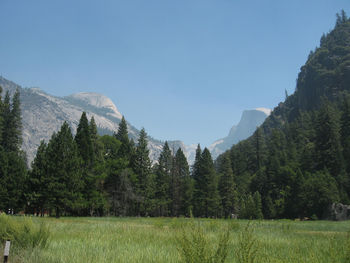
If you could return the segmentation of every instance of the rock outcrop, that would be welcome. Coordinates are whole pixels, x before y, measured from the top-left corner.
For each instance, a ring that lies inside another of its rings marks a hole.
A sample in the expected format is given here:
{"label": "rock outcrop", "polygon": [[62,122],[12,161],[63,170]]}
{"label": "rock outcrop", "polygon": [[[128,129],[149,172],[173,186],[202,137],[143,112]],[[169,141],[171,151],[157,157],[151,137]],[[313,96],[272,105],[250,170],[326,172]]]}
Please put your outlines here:
{"label": "rock outcrop", "polygon": [[328,220],[340,221],[345,220],[349,220],[350,218],[350,205],[346,205],[339,203],[335,203],[331,204],[326,213],[324,218]]}

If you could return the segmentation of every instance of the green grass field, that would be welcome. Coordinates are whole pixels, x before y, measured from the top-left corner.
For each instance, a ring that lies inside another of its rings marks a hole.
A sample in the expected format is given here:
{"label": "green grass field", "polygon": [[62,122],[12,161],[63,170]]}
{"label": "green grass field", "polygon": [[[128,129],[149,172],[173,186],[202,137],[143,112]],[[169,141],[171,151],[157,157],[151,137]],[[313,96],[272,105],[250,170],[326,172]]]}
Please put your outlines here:
{"label": "green grass field", "polygon": [[[58,219],[50,218],[31,218],[35,225],[43,222],[49,227],[50,235],[46,247],[24,248],[16,247],[16,243],[12,242],[11,253],[9,262],[58,263],[72,262],[76,263],[101,262],[188,262],[181,254],[181,240],[186,236],[191,239],[192,228],[199,230],[203,243],[204,253],[216,248],[220,237],[225,231],[229,230],[228,251],[226,262],[309,262],[350,262],[350,222],[306,221],[291,221],[287,220],[259,221],[206,219],[166,218],[62,218]],[[29,220],[22,217],[13,217],[15,221]]]}

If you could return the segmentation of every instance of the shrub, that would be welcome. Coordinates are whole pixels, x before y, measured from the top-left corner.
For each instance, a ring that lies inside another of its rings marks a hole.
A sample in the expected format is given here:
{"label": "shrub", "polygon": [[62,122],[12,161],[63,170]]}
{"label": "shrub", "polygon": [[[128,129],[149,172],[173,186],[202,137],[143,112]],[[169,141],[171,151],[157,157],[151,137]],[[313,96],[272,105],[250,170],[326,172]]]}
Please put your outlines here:
{"label": "shrub", "polygon": [[218,240],[218,243],[216,248],[210,245],[212,244],[209,239],[205,232],[203,226],[199,222],[195,223],[192,220],[189,225],[185,227],[183,227],[182,232],[178,240],[178,247],[181,257],[182,261],[188,263],[224,263],[226,260],[228,252],[228,247],[230,235],[229,227],[221,234]]}
{"label": "shrub", "polygon": [[2,243],[6,240],[11,240],[13,245],[15,248],[42,247],[42,248],[46,246],[50,236],[50,232],[47,226],[42,223],[38,225],[34,224],[31,218],[25,217],[20,220],[16,220],[12,217],[4,214],[0,214],[0,239]]}

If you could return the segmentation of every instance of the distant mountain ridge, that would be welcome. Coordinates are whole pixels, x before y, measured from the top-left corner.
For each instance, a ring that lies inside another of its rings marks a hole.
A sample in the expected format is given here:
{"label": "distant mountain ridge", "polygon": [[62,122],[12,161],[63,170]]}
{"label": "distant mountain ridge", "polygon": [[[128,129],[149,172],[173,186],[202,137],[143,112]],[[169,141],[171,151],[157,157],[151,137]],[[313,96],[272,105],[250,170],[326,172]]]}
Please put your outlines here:
{"label": "distant mountain ridge", "polygon": [[[20,94],[22,115],[22,123],[23,127],[22,134],[23,141],[22,148],[27,154],[28,164],[34,159],[36,152],[41,140],[49,141],[53,133],[59,130],[64,121],[67,121],[71,128],[74,134],[80,118],[83,111],[85,111],[89,120],[93,115],[100,132],[107,134],[112,134],[117,131],[122,115],[112,101],[107,97],[103,95],[95,93],[81,93],[75,94],[65,97],[57,97],[46,93],[38,88],[23,88],[15,83],[0,76],[0,85],[3,89],[3,95],[8,90],[12,96],[17,88],[20,90]],[[149,142],[150,156],[153,161],[157,160],[163,146],[163,142],[149,137]],[[135,141],[137,141],[139,131],[128,122],[129,136]],[[179,142],[172,142],[173,147],[178,148]]]}
{"label": "distant mountain ridge", "polygon": [[[84,92],[62,97],[53,96],[45,92],[39,88],[23,88],[15,83],[0,76],[0,85],[3,89],[3,96],[7,90],[12,96],[17,89],[20,89],[21,109],[22,110],[23,140],[22,149],[27,153],[28,165],[34,159],[36,152],[41,140],[49,141],[53,133],[59,130],[64,121],[67,121],[73,133],[75,133],[81,114],[85,111],[89,120],[93,115],[100,135],[107,134],[111,135],[118,130],[118,127],[122,117],[121,113],[111,99],[104,95],[96,93]],[[240,122],[237,126],[233,126],[228,136],[213,143],[209,148],[212,153],[214,159],[233,145],[241,140],[245,139],[251,135],[267,116],[268,109],[260,108],[260,109],[244,111]],[[183,150],[188,160],[189,164],[193,164],[195,157],[196,144],[186,145],[181,141],[178,140],[168,141],[170,149],[175,152],[179,147]],[[157,161],[163,146],[164,142],[148,136],[149,143],[150,157],[153,162]],[[129,137],[137,142],[139,131],[128,122]]]}
{"label": "distant mountain ridge", "polygon": [[240,141],[245,139],[249,137],[253,134],[257,127],[259,127],[271,113],[271,110],[266,108],[255,108],[257,109],[243,111],[241,118],[239,123],[231,128],[229,134],[224,138],[218,140],[211,144],[208,149],[210,150],[213,158],[214,159]]}

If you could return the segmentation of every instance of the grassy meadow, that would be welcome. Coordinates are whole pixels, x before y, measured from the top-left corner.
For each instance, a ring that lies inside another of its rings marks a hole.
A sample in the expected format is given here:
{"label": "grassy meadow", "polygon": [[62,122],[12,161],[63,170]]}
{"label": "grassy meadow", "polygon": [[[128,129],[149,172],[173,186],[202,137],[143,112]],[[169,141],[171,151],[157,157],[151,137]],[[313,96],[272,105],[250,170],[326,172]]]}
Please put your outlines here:
{"label": "grassy meadow", "polygon": [[[82,263],[95,262],[184,262],[219,262],[214,254],[218,252],[218,247],[227,247],[227,254],[225,262],[309,262],[350,262],[350,222],[308,221],[291,221],[287,220],[261,221],[206,219],[163,218],[38,218],[11,217],[10,221],[17,223],[28,222],[37,229],[44,225],[49,234],[47,241],[40,245],[19,246],[20,241],[12,241],[9,262],[53,263],[66,262]],[[0,227],[4,230],[4,222],[0,221]],[[23,231],[28,232],[30,227],[25,227]]]}

